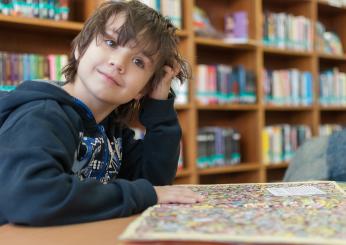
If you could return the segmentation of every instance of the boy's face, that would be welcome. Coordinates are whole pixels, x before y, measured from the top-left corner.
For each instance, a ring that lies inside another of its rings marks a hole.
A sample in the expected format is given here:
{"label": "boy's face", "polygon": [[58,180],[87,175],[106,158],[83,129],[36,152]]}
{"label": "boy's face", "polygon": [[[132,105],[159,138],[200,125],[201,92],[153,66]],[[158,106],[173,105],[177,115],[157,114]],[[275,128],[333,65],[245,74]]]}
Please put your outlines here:
{"label": "boy's face", "polygon": [[[104,37],[100,36],[92,41],[84,54],[80,60],[74,85],[78,87],[79,95],[86,104],[92,103],[98,105],[102,105],[110,107],[114,109],[120,105],[128,102],[132,100],[141,98],[143,89],[153,74],[155,69],[155,61],[148,57],[138,47],[134,47],[134,43],[131,41],[125,46],[116,46],[117,34],[117,30],[121,27],[125,20],[125,16],[119,13],[116,17],[110,18],[107,24],[106,29],[107,36]],[[75,55],[77,59],[79,54],[76,51]]]}

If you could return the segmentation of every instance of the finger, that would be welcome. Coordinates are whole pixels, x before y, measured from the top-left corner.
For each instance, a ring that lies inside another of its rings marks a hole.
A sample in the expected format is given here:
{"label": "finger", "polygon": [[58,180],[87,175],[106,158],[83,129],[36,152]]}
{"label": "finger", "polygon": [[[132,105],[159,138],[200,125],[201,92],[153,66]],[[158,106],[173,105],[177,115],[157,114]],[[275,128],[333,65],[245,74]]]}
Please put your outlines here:
{"label": "finger", "polygon": [[188,193],[188,194],[179,195],[182,197],[187,198],[192,198],[197,202],[202,202],[204,199],[204,197],[196,193],[191,193],[193,194]]}
{"label": "finger", "polygon": [[174,75],[174,69],[171,67],[166,65],[165,67],[164,65],[164,70],[166,74],[173,75]]}
{"label": "finger", "polygon": [[196,203],[198,202],[196,198],[191,197],[187,197],[181,196],[176,200],[176,203],[185,204],[191,204]]}
{"label": "finger", "polygon": [[193,198],[198,202],[200,202],[204,200],[204,197],[198,193],[195,192],[187,188],[182,188],[184,189],[176,190],[178,195],[183,196],[181,197]]}
{"label": "finger", "polygon": [[174,60],[173,69],[174,76],[178,75],[178,74],[180,71],[181,67],[176,60],[175,62]]}
{"label": "finger", "polygon": [[167,78],[172,79],[178,75],[180,71],[180,64],[179,66],[177,62],[174,63],[176,63],[173,67],[167,66],[164,67],[165,72],[167,76]]}

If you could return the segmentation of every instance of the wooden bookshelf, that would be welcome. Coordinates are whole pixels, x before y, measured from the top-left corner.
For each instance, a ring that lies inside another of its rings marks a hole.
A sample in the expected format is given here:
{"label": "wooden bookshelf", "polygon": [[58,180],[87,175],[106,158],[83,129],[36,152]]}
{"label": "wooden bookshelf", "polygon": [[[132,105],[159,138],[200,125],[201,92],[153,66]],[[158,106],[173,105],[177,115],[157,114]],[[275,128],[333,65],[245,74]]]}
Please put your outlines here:
{"label": "wooden bookshelf", "polygon": [[45,19],[33,18],[13,16],[8,16],[0,14],[0,25],[3,27],[11,27],[15,29],[33,29],[35,30],[40,29],[43,31],[49,31],[66,32],[77,33],[82,29],[83,23],[74,21],[57,21]]}
{"label": "wooden bookshelf", "polygon": [[232,48],[237,50],[241,49],[248,50],[255,50],[258,45],[258,43],[254,40],[249,40],[248,42],[242,43],[232,43],[221,40],[219,40],[211,38],[195,37],[195,44],[202,46],[210,46],[214,48],[218,48],[217,47],[221,48],[232,49]]}
{"label": "wooden bookshelf", "polygon": [[281,56],[296,57],[300,58],[301,57],[312,57],[313,53],[314,52],[304,51],[290,50],[282,49],[274,47],[263,47],[263,51],[265,54],[279,57]]}
{"label": "wooden bookshelf", "polygon": [[[299,51],[265,46],[262,40],[264,11],[281,12],[304,16],[312,21],[313,25],[318,21],[324,24],[328,29],[336,32],[340,38],[344,49],[346,48],[346,8],[329,5],[327,1],[317,0],[199,0],[182,0],[183,29],[177,32],[180,39],[180,50],[185,58],[191,63],[194,73],[194,77],[189,83],[189,102],[185,105],[177,105],[176,107],[183,132],[183,148],[184,168],[177,172],[176,183],[186,183],[193,184],[280,181],[289,163],[285,163],[273,165],[263,163],[261,134],[264,127],[274,124],[305,124],[311,127],[313,136],[317,136],[320,124],[331,123],[346,124],[346,106],[320,106],[319,101],[319,72],[336,66],[341,72],[346,72],[346,54],[329,54],[318,51],[314,48],[310,51]],[[71,20],[63,22],[0,15],[0,51],[47,54],[52,53],[63,53],[68,54],[70,50],[70,43],[82,27],[84,21],[102,0],[71,1],[73,13]],[[247,69],[252,70],[256,76],[256,90],[257,102],[253,104],[202,105],[197,102],[195,94],[196,88],[195,75],[197,64],[226,64],[231,66],[241,64]],[[312,105],[306,106],[287,106],[265,105],[264,98],[262,72],[264,68],[275,69],[282,69],[295,68],[313,73],[314,100]],[[241,163],[233,166],[214,167],[205,169],[198,169],[196,164],[197,154],[197,142],[196,138],[198,128],[204,126],[223,126],[236,128],[241,133]],[[195,5],[203,9],[208,15],[213,26],[219,31],[223,31],[224,25],[224,14],[245,9],[248,14],[249,40],[244,43],[231,43],[215,39],[196,36],[193,29],[193,9]],[[312,35],[316,35],[314,27]]]}
{"label": "wooden bookshelf", "polygon": [[0,47],[1,51],[6,51],[22,53],[28,53],[51,54],[49,53],[65,54],[69,53],[71,42],[81,29],[83,24],[82,22],[70,21],[58,21],[8,16],[0,15]]}

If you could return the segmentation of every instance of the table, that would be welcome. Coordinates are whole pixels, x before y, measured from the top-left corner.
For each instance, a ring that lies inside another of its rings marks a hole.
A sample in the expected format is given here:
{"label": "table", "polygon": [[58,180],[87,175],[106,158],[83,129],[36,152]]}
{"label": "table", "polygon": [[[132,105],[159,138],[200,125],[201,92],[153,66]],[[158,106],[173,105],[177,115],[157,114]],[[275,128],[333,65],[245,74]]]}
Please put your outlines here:
{"label": "table", "polygon": [[103,221],[93,222],[81,224],[38,228],[34,227],[29,227],[10,225],[6,225],[0,226],[0,245],[17,245],[21,244],[26,245],[38,245],[42,244],[51,245],[66,245],[70,244],[77,245],[86,245],[91,244],[95,245],[126,244],[117,240],[117,238],[124,230],[130,222],[134,220],[137,216],[130,216],[132,217],[114,219]]}
{"label": "table", "polygon": [[161,244],[170,245],[186,244],[191,245],[205,245],[214,244],[216,243],[204,242],[154,242],[132,243],[120,241],[116,238],[124,231],[128,224],[132,222],[138,215],[125,218],[120,218],[102,221],[71,225],[48,227],[30,227],[11,225],[6,225],[0,226],[0,244],[4,245],[71,245],[125,245],[134,245],[138,244],[153,245],[157,245]]}

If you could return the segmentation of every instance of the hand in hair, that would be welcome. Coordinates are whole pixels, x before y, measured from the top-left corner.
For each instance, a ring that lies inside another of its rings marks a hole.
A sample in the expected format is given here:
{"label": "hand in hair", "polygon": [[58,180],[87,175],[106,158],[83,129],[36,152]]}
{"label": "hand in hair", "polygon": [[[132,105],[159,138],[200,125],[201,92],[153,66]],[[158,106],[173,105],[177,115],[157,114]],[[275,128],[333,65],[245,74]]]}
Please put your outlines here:
{"label": "hand in hair", "polygon": [[168,98],[169,90],[170,92],[171,83],[174,77],[180,72],[180,68],[177,63],[176,65],[175,63],[174,67],[166,66],[164,66],[165,74],[161,81],[155,89],[150,93],[149,97],[159,100],[164,100]]}

